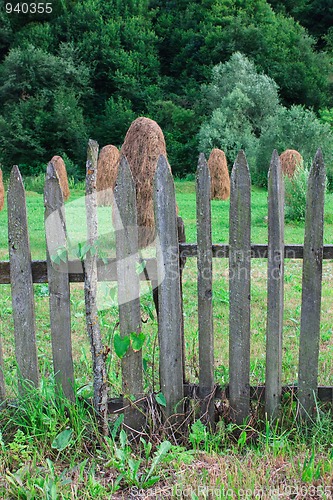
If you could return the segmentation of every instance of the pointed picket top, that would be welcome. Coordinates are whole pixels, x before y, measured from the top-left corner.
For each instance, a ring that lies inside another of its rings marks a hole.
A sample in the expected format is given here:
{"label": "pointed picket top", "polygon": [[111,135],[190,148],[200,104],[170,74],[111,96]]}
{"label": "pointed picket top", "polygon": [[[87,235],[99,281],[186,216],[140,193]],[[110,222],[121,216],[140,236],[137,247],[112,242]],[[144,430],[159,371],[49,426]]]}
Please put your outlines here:
{"label": "pointed picket top", "polygon": [[157,166],[154,178],[154,183],[156,187],[157,193],[157,200],[158,198],[158,194],[166,185],[170,183],[170,178],[172,182],[173,185],[173,179],[169,164],[168,163],[166,158],[164,155],[160,155],[158,159]]}
{"label": "pointed picket top", "polygon": [[230,179],[232,183],[237,183],[241,182],[240,187],[245,183],[251,183],[250,176],[250,172],[246,156],[243,150],[240,150],[238,154],[232,170]]}
{"label": "pointed picket top", "polygon": [[[135,226],[137,223],[136,200],[136,187],[128,161],[125,155],[122,155],[120,161],[116,181],[116,183],[113,195],[115,203],[112,204],[113,224],[116,231],[124,229],[123,217],[120,216],[119,210],[119,206],[122,206],[122,213],[126,212],[129,218],[133,212],[135,215]],[[123,200],[125,196],[126,200]]]}
{"label": "pointed picket top", "polygon": [[9,184],[8,189],[8,197],[10,192],[14,189],[14,185],[16,190],[18,189],[23,193],[25,198],[25,194],[24,187],[22,177],[18,166],[14,164],[11,171]]}
{"label": "pointed picket top", "polygon": [[197,168],[197,178],[201,172],[202,174],[203,175],[207,175],[207,172],[210,177],[210,175],[207,161],[204,154],[205,153],[200,153]]}
{"label": "pointed picket top", "polygon": [[318,184],[324,186],[326,182],[326,171],[322,153],[321,149],[320,147],[317,151],[312,164],[309,175],[309,183],[311,178],[316,179],[317,177],[318,181]]}

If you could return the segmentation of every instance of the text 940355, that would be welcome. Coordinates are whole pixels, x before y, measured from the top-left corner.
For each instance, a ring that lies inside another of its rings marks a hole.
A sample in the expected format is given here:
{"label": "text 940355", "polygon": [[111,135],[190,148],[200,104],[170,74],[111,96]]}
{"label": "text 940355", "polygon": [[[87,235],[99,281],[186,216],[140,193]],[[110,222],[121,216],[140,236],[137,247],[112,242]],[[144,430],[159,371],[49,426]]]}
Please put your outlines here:
{"label": "text 940355", "polygon": [[35,3],[33,2],[26,3],[28,2],[5,2],[5,10],[7,14],[13,14],[11,15],[18,14],[34,14],[38,15],[43,14],[51,14],[53,10],[52,7],[52,3],[50,2],[46,3],[42,2]]}

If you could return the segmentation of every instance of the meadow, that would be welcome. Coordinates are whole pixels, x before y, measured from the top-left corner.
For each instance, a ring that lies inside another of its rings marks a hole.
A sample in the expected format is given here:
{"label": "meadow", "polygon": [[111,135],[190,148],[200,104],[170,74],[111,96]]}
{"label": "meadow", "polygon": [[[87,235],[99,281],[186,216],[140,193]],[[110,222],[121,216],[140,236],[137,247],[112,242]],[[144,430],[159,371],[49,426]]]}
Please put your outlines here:
{"label": "meadow", "polygon": [[[0,335],[3,343],[6,386],[9,397],[20,402],[8,406],[0,414],[0,495],[6,498],[99,498],[163,498],[240,498],[262,488],[259,498],[275,498],[281,493],[286,499],[286,488],[291,488],[290,498],[302,488],[309,493],[311,487],[324,498],[331,498],[333,463],[333,431],[330,412],[318,406],[318,419],[305,429],[297,427],[294,405],[288,403],[281,419],[275,426],[259,420],[250,422],[236,433],[233,425],[221,420],[214,436],[198,421],[191,426],[184,442],[166,444],[162,437],[143,436],[140,444],[133,450],[122,433],[116,440],[118,420],[108,440],[97,438],[96,421],[80,400],[73,406],[58,403],[54,398],[47,284],[35,286],[38,355],[42,377],[41,391],[32,391],[24,400],[17,400],[16,375],[10,289],[9,285],[0,285]],[[283,346],[283,383],[295,383],[297,379],[301,294],[302,260],[287,260],[285,264],[285,300]],[[266,277],[267,260],[255,258],[252,262],[251,305],[251,385],[265,383]],[[228,383],[228,259],[215,259],[213,296],[215,343],[215,380],[222,385]],[[83,284],[71,284],[72,334],[77,396],[90,396],[92,391],[91,360],[89,343],[86,335]],[[183,286],[186,363],[186,379],[191,382],[198,382],[198,342],[197,335],[196,258],[188,258],[184,272]],[[324,261],[323,274],[319,385],[333,385],[333,359],[332,310],[333,304],[332,261]],[[158,362],[157,325],[150,291],[148,286],[142,298],[142,328],[147,337],[143,350],[145,391],[158,391]],[[27,205],[32,259],[45,259],[45,239],[43,223],[43,195],[27,183]],[[176,193],[179,214],[184,218],[187,242],[196,242],[195,182],[191,180],[176,180]],[[267,243],[267,191],[252,187],[252,243]],[[66,206],[67,225],[73,240],[84,238],[85,229],[83,209],[83,185],[72,185],[71,196]],[[228,243],[229,202],[212,201],[212,243]],[[105,343],[112,346],[113,335],[117,330],[117,306],[101,307],[99,318]],[[110,350],[107,363],[111,397],[121,393],[120,361]],[[332,244],[333,228],[333,194],[327,193],[325,206],[324,244]],[[285,244],[303,244],[304,223],[288,223],[285,227]],[[107,251],[111,222],[110,208],[100,208],[99,216],[103,247]],[[6,208],[0,215],[0,260],[8,260]],[[109,284],[107,289],[101,285],[101,296],[108,294],[115,284]]]}

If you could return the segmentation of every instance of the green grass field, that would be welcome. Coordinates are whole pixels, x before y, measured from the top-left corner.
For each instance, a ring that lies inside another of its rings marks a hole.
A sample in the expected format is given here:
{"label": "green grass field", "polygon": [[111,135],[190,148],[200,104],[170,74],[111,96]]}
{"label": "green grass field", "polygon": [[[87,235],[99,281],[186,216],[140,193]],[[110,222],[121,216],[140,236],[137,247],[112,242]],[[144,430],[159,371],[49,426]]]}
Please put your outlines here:
{"label": "green grass field", "polygon": [[[47,285],[35,285],[38,355],[43,376],[42,395],[32,393],[29,400],[21,402],[21,408],[9,408],[3,412],[3,421],[0,425],[0,450],[4,465],[0,467],[0,490],[6,498],[120,498],[130,498],[130,488],[148,488],[131,461],[142,457],[138,470],[147,472],[152,462],[152,452],[159,449],[156,442],[150,455],[144,445],[133,454],[126,443],[118,444],[121,450],[115,454],[115,443],[96,439],[94,421],[80,404],[68,411],[57,407],[52,394],[52,364]],[[330,418],[320,412],[311,432],[303,432],[293,422],[294,410],[291,406],[284,423],[274,429],[260,424],[256,430],[246,427],[245,437],[255,436],[249,443],[242,433],[235,441],[232,427],[221,422],[215,437],[199,426],[192,428],[187,449],[173,447],[157,461],[160,480],[151,492],[152,497],[177,498],[177,492],[193,483],[194,490],[189,498],[233,498],[221,492],[231,488],[240,495],[239,490],[263,487],[268,491],[259,498],[271,498],[269,488],[291,486],[325,486],[333,471],[333,431]],[[283,345],[283,383],[297,382],[297,372],[300,318],[302,261],[290,260],[285,263],[285,303]],[[251,384],[263,383],[265,375],[266,283],[267,260],[255,258],[252,262],[251,307]],[[228,263],[226,259],[215,259],[213,296],[215,340],[215,375],[217,384],[225,384],[228,380]],[[90,395],[92,388],[92,374],[89,342],[86,335],[83,284],[71,284],[71,293],[73,351],[77,386],[81,394]],[[186,377],[191,382],[198,382],[198,341],[197,336],[196,259],[187,259],[183,283],[186,358]],[[333,357],[332,312],[333,306],[332,261],[325,261],[323,271],[323,286],[319,378],[320,385],[333,385]],[[16,394],[16,376],[10,287],[4,284],[0,288],[0,333],[3,345],[6,386],[10,397]],[[151,317],[153,310],[151,294],[148,289],[142,300],[142,315],[148,321],[141,326],[147,338],[142,352],[145,362],[145,390],[158,390],[157,322]],[[43,196],[34,192],[27,192],[27,205],[32,259],[45,259],[45,238],[43,224]],[[185,222],[187,242],[196,242],[195,183],[190,181],[176,181],[176,192],[179,211]],[[267,243],[267,191],[252,187],[252,243]],[[83,190],[74,189],[66,209],[68,229],[73,239],[85,237]],[[212,237],[214,243],[228,243],[229,217],[229,202],[212,201]],[[100,311],[100,322],[105,343],[111,346],[118,319],[116,306]],[[121,392],[120,361],[111,351],[107,361],[111,397]],[[326,194],[324,244],[333,244],[333,194]],[[303,243],[305,224],[285,224],[285,243]],[[0,260],[8,259],[7,236],[7,209],[0,213]],[[99,211],[100,226],[105,248],[110,233],[111,215],[109,207]],[[67,428],[73,429],[73,436],[63,450],[51,445],[57,434]],[[199,486],[203,488],[204,497],[198,493]],[[172,486],[181,488],[172,494]]]}

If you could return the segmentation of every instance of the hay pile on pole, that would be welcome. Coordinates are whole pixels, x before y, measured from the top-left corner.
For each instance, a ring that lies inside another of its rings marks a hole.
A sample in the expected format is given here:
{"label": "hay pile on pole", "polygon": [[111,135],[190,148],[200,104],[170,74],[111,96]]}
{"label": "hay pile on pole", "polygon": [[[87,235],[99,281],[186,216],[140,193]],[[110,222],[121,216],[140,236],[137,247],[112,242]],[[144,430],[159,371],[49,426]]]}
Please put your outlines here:
{"label": "hay pile on pole", "polygon": [[3,182],[3,176],[1,168],[0,170],[0,211],[3,210],[4,207],[5,193]]}
{"label": "hay pile on pole", "polygon": [[225,153],[221,149],[214,148],[211,153],[208,160],[208,165],[210,173],[211,181],[211,199],[227,200],[230,196],[230,180]]}
{"label": "hay pile on pole", "polygon": [[154,240],[155,234],[155,226],[153,200],[153,181],[158,159],[160,155],[166,156],[166,146],[164,136],[162,130],[156,122],[150,119],[144,117],[140,117],[133,121],[126,135],[120,154],[125,155],[129,164],[136,187],[137,209],[137,218],[139,229],[139,248],[143,248],[149,245]]}
{"label": "hay pile on pole", "polygon": [[70,194],[68,183],[67,173],[65,164],[61,156],[59,156],[55,155],[51,160],[51,162],[54,166],[56,172],[59,178],[59,181],[63,196],[64,201],[65,201],[69,198]]}
{"label": "hay pile on pole", "polygon": [[117,176],[120,157],[119,149],[112,145],[105,145],[100,151],[98,160],[96,188],[97,190],[97,204],[103,206],[112,206],[112,196]]}
{"label": "hay pile on pole", "polygon": [[298,151],[290,149],[285,150],[280,156],[281,166],[283,174],[288,176],[290,178],[294,176],[295,171],[297,167],[302,168],[303,168],[303,159],[301,155]]}

